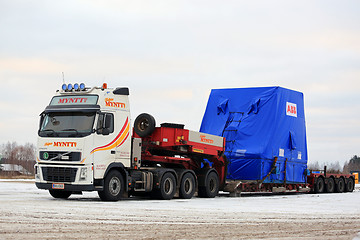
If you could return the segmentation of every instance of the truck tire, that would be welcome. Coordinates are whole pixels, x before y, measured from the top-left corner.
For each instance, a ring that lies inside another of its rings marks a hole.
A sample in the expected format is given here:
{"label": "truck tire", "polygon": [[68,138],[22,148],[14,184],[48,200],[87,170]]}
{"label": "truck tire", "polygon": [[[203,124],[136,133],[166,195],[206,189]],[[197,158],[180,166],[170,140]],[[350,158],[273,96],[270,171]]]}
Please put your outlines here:
{"label": "truck tire", "polygon": [[166,172],[162,177],[160,184],[160,189],[158,189],[158,193],[157,195],[159,199],[165,200],[169,200],[173,198],[176,192],[176,182],[175,178],[173,174],[169,172]]}
{"label": "truck tire", "polygon": [[181,180],[179,192],[179,197],[183,199],[188,199],[192,198],[195,192],[196,185],[196,181],[194,175],[189,172],[185,174],[184,175]]}
{"label": "truck tire", "polygon": [[316,179],[314,187],[314,192],[317,193],[323,193],[325,188],[324,179],[321,177],[320,177]]}
{"label": "truck tire", "polygon": [[211,172],[210,172],[206,178],[205,182],[205,186],[199,187],[198,190],[198,196],[204,198],[213,198],[218,195],[219,187],[219,179],[217,174],[213,171]]}
{"label": "truck tire", "polygon": [[123,194],[124,190],[124,181],[122,176],[120,172],[116,170],[111,170],[106,176],[104,182],[104,187],[103,191],[98,191],[98,194],[102,201],[116,201],[120,200]]}
{"label": "truck tire", "polygon": [[49,190],[50,195],[55,198],[57,198],[66,199],[70,197],[71,193],[70,191],[54,190]]}
{"label": "truck tire", "polygon": [[146,137],[152,134],[155,129],[156,123],[154,117],[149,114],[145,113],[141,113],[135,120],[134,125],[134,129],[136,134],[141,137]]}
{"label": "truck tire", "polygon": [[354,178],[348,178],[345,186],[345,191],[348,192],[353,192],[355,184],[354,180],[352,179]]}
{"label": "truck tire", "polygon": [[337,183],[336,185],[336,189],[335,187],[336,192],[341,193],[345,191],[345,182],[343,178],[339,178]]}
{"label": "truck tire", "polygon": [[325,189],[327,193],[333,193],[335,190],[335,182],[333,178],[331,177],[327,179],[327,184],[325,185]]}

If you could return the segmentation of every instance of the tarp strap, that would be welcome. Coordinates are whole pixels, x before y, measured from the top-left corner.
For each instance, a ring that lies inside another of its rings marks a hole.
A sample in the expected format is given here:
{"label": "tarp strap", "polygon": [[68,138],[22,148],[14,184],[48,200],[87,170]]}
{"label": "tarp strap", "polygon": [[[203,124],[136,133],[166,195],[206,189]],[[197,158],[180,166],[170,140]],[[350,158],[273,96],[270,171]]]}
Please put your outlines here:
{"label": "tarp strap", "polygon": [[257,183],[259,183],[259,187],[260,189],[262,184],[265,180],[265,179],[269,177],[272,172],[276,169],[276,163],[278,159],[279,158],[275,157],[273,163],[272,162],[272,167],[268,174],[262,179]]}

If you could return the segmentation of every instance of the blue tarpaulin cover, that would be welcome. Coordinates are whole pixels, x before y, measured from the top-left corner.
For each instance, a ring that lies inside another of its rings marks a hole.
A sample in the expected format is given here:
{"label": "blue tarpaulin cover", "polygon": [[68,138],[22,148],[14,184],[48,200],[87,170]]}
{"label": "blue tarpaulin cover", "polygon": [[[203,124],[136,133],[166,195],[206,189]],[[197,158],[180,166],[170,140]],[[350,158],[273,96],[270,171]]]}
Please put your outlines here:
{"label": "blue tarpaulin cover", "polygon": [[[264,183],[305,183],[305,171],[307,167],[307,151],[303,93],[279,87],[260,87],[256,88],[214,89],[211,92],[201,126],[200,132],[226,137],[226,155],[229,162],[227,179],[235,180],[264,180]],[[278,158],[274,165],[274,157]]]}

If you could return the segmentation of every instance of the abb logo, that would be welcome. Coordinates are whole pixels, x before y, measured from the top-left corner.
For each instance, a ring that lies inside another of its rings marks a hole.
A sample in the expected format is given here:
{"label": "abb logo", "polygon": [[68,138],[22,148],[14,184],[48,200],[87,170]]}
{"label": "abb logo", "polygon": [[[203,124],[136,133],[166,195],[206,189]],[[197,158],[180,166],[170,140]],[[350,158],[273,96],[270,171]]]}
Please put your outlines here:
{"label": "abb logo", "polygon": [[286,115],[290,116],[297,117],[297,105],[293,103],[287,102],[286,103]]}

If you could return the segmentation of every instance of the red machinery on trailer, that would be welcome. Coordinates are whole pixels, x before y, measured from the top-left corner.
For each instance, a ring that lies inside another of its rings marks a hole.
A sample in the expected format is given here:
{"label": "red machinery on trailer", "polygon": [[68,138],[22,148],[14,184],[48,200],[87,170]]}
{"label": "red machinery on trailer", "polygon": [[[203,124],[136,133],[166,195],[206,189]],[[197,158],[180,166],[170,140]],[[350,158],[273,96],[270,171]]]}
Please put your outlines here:
{"label": "red machinery on trailer", "polygon": [[[152,121],[152,116],[145,114],[143,119],[140,114],[140,120],[135,120],[133,138],[141,138],[142,145],[141,158],[141,169],[146,169],[148,168],[153,170],[162,168],[169,169],[174,169],[177,177],[178,186],[180,197],[182,191],[189,191],[189,184],[193,184],[198,186],[198,195],[201,197],[213,197],[217,195],[219,190],[223,190],[226,183],[227,165],[226,158],[224,154],[225,146],[225,138],[184,129],[184,125],[168,123],[161,124],[161,127],[156,127],[151,134],[147,133],[143,134],[143,132],[148,130],[148,121]],[[182,181],[184,174],[190,174],[194,177],[186,183],[185,189],[182,189]],[[162,184],[157,181],[156,185]],[[196,187],[192,187],[195,192]],[[143,127],[145,121],[146,127]]]}

